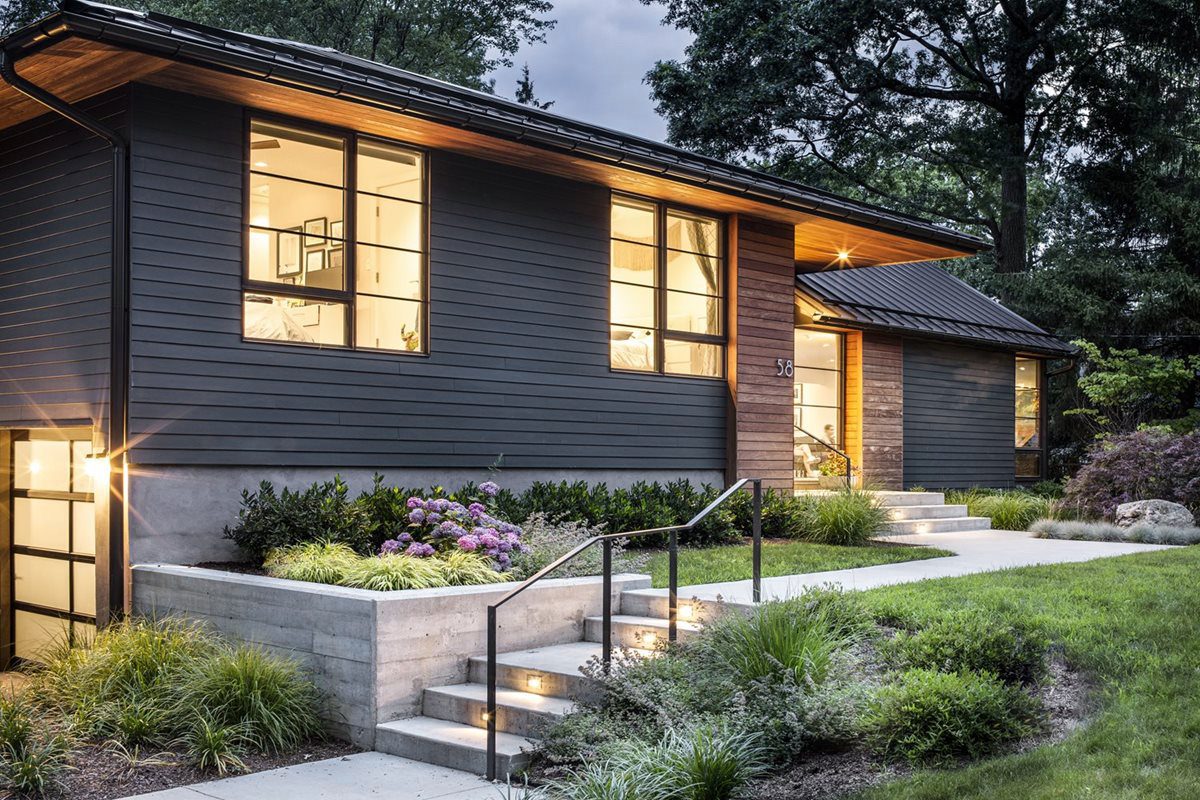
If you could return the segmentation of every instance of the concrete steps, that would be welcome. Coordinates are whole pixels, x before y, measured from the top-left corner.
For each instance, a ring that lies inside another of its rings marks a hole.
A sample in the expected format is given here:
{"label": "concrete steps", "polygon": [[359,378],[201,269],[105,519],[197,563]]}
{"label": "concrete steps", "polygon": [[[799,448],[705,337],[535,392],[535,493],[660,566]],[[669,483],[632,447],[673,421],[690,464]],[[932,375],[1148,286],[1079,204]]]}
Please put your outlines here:
{"label": "concrete steps", "polygon": [[[568,699],[503,688],[497,688],[497,726],[499,730],[525,737],[538,736],[546,725],[565,714],[574,707],[574,703]],[[469,683],[426,689],[423,694],[423,713],[426,717],[484,728],[487,723],[486,716],[487,698],[486,683]]]}
{"label": "concrete steps", "polygon": [[[486,730],[472,725],[420,716],[381,724],[376,727],[375,749],[380,752],[478,774],[486,773]],[[499,774],[510,773],[528,761],[527,751],[533,749],[534,743],[525,737],[506,732],[497,732],[497,761]]]}
{"label": "concrete steps", "polygon": [[880,536],[895,536],[899,535],[974,531],[991,529],[991,518],[962,516],[962,517],[910,519],[888,522],[885,531],[881,532]]}
{"label": "concrete steps", "polygon": [[[614,615],[612,619],[612,641],[614,647],[631,648],[652,651],[666,643],[669,637],[669,624],[666,618],[667,607],[664,603],[662,616],[654,615]],[[585,639],[590,642],[602,642],[603,634],[603,616],[585,618]],[[678,640],[683,641],[699,631],[700,625],[680,620],[676,622]]]}
{"label": "concrete steps", "polygon": [[939,492],[879,492],[878,497],[888,512],[889,521],[879,535],[883,537],[914,534],[975,531],[991,529],[990,518],[968,516],[968,506],[959,504],[945,505],[945,495]]}
{"label": "concrete steps", "polygon": [[968,516],[968,507],[964,505],[942,505],[908,505],[891,507],[887,508],[890,521],[962,517]]}

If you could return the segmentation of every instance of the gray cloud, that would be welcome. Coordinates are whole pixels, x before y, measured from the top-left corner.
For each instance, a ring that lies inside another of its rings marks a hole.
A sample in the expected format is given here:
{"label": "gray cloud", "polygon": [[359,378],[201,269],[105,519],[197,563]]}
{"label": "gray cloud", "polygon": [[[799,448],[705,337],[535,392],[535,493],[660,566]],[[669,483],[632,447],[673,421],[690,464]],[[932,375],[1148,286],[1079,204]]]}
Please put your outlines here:
{"label": "gray cloud", "polygon": [[686,33],[661,25],[662,6],[645,6],[636,0],[555,0],[552,17],[559,21],[544,43],[526,46],[514,57],[514,67],[495,71],[496,93],[511,98],[523,63],[528,62],[538,99],[555,101],[551,111],[569,117],[658,140],[665,138],[666,126],[654,111],[649,88],[642,80],[655,61],[681,57],[691,37]]}

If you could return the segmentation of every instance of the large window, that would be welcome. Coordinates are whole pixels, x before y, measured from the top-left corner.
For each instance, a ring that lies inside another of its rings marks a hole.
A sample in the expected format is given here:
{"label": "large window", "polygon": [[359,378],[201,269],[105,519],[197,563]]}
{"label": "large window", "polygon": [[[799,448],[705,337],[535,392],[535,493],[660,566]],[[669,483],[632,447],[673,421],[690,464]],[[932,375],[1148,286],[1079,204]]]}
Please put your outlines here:
{"label": "large window", "polygon": [[614,195],[611,211],[611,256],[610,365],[615,369],[720,378],[724,369],[724,270],[722,222],[712,218],[638,199]]}
{"label": "large window", "polygon": [[244,291],[244,336],[249,339],[406,352],[426,352],[426,305],[424,156],[413,149],[354,135],[314,131],[257,119],[249,123],[249,211],[248,252]]}
{"label": "large window", "polygon": [[1041,362],[1036,359],[1017,357],[1015,373],[1015,418],[1016,478],[1041,478],[1041,468],[1043,441],[1041,419],[1042,390],[1041,383]]}
{"label": "large window", "polygon": [[797,483],[817,481],[821,474],[821,466],[835,455],[827,445],[843,450],[844,382],[844,337],[841,333],[796,328],[794,335],[794,373],[793,377],[794,419],[794,470]]}

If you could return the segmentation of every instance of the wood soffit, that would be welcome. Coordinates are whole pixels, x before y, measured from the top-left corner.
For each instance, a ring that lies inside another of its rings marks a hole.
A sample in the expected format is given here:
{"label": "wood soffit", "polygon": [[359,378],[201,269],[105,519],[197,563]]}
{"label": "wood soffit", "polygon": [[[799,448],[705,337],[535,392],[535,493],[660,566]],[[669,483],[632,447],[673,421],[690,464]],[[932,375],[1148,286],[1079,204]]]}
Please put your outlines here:
{"label": "wood soffit", "polygon": [[[134,81],[322,123],[563,177],[598,184],[617,190],[729,214],[740,214],[794,225],[794,257],[798,268],[807,271],[962,257],[969,252],[776,206],[615,165],[485,135],[371,105],[170,60],[73,36],[20,59],[17,71],[28,80],[73,103]],[[47,113],[44,108],[6,84],[0,84],[0,130]]]}

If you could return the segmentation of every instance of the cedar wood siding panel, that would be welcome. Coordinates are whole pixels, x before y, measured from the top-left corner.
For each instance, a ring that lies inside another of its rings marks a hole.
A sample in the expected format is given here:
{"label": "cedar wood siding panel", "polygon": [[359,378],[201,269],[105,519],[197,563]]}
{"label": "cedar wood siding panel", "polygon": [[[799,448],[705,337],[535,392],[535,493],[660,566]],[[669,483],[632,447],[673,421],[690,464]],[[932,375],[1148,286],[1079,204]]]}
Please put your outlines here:
{"label": "cedar wood siding panel", "polygon": [[608,364],[609,190],[441,152],[430,153],[430,357],[242,342],[241,335],[243,112],[238,107],[139,86],[135,93],[132,425],[135,463],[376,467],[487,467],[503,453],[505,466],[515,468],[724,469],[726,384],[718,381],[613,373]]}
{"label": "cedar wood siding panel", "polygon": [[[42,427],[49,423],[106,426],[108,392],[110,323],[112,153],[108,143],[56,114],[49,113],[0,133],[0,424],[9,427]],[[124,128],[127,103],[125,92],[115,92],[81,103],[82,108],[116,129]]]}
{"label": "cedar wood siding panel", "polygon": [[898,336],[863,331],[859,339],[860,398],[858,402],[861,415],[860,441],[863,476],[866,484],[877,488],[891,490],[900,489],[904,481],[906,407],[903,400],[905,374],[904,343]]}
{"label": "cedar wood siding panel", "polygon": [[918,485],[927,487],[1012,486],[1014,482],[1014,357],[1012,353],[909,339],[904,343],[904,481],[906,487]]}
{"label": "cedar wood siding panel", "polygon": [[793,412],[792,379],[777,375],[776,358],[791,359],[794,354],[794,301],[795,269],[793,251],[794,232],[791,226],[743,217],[738,220],[736,243],[736,357],[737,361],[736,430],[737,457],[734,477],[762,477],[765,486],[790,491],[793,485]]}

